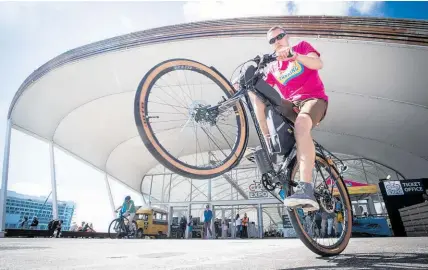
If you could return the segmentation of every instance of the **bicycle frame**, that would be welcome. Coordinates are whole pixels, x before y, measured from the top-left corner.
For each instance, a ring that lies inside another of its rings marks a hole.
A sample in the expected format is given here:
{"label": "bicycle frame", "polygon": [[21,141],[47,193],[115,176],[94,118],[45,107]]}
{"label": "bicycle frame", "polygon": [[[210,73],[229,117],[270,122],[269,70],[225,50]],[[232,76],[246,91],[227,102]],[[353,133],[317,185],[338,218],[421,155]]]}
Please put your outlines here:
{"label": "bicycle frame", "polygon": [[[118,218],[119,218],[120,222],[119,224],[124,226],[122,227],[126,227],[125,228],[127,234],[132,231],[130,229],[129,225],[130,227],[130,222],[128,218],[126,217],[121,213]],[[126,220],[129,222],[127,223],[128,225],[125,224],[125,220]]]}
{"label": "bicycle frame", "polygon": [[[262,149],[268,153],[269,153],[269,150],[261,130],[260,124],[255,113],[254,107],[251,101],[249,96],[249,92],[251,92],[265,104],[266,106],[273,105],[269,98],[267,98],[264,94],[257,90],[255,84],[246,84],[244,88],[240,87],[240,89],[229,98],[218,105],[212,107],[207,110],[218,110],[219,113],[228,109],[243,99],[245,101],[252,118]],[[342,161],[333,154],[327,150],[314,140],[316,152],[326,159],[332,160],[333,163],[338,162],[342,165],[342,168],[345,167]],[[291,151],[288,155],[282,164],[279,170],[274,173],[278,173],[282,170],[286,171],[291,160],[296,156],[297,150],[296,143]],[[253,78],[259,75],[259,69],[257,69]],[[276,106],[272,106],[277,113],[282,114],[278,110]],[[340,170],[334,169],[340,174],[342,173],[342,169]],[[292,122],[284,117],[284,121]],[[326,154],[330,157],[328,159]],[[317,170],[320,168],[316,168]]]}
{"label": "bicycle frame", "polygon": [[[254,108],[249,96],[248,91],[253,93],[267,105],[272,105],[269,99],[257,90],[254,85],[250,89],[242,88],[231,97],[220,104],[212,107],[208,110],[213,110],[217,109],[220,111],[226,110],[234,105],[243,98],[247,104],[246,104],[249,110],[259,138],[262,148],[266,151],[268,151],[267,145],[266,145],[263,134],[261,131],[260,125],[255,114]],[[323,157],[327,159],[326,152],[331,159],[332,159],[334,163],[340,163],[342,167],[346,167],[341,160],[332,153],[323,147],[316,141],[314,139],[314,144],[317,151],[316,152],[320,153]],[[281,114],[274,105],[273,107],[277,112]],[[284,117],[285,120],[291,123],[292,122]],[[293,156],[293,152],[288,156]],[[280,169],[284,169],[284,165],[283,167]]]}
{"label": "bicycle frame", "polygon": [[216,106],[209,108],[209,110],[214,110],[218,109],[219,111],[223,111],[228,109],[233,106],[242,99],[244,99],[248,108],[256,130],[261,146],[264,150],[268,152],[268,148],[265,141],[264,136],[261,130],[259,122],[256,117],[253,105],[250,99],[248,91],[252,92],[254,94],[265,103],[269,103],[271,106],[271,102],[261,93],[255,89],[255,86],[251,86],[248,90],[247,88],[242,88],[231,97],[220,104]]}

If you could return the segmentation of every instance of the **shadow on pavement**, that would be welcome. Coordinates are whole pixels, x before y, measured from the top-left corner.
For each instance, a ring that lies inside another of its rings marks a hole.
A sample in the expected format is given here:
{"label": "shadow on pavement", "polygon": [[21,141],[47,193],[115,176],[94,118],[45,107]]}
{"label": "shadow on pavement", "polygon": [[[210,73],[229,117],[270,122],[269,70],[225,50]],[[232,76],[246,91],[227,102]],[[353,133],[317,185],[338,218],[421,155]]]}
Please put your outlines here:
{"label": "shadow on pavement", "polygon": [[329,263],[329,265],[323,266],[288,268],[289,269],[383,269],[408,269],[417,270],[428,269],[428,253],[359,253],[357,254],[343,254],[333,257],[328,258],[318,257],[317,260],[324,260]]}

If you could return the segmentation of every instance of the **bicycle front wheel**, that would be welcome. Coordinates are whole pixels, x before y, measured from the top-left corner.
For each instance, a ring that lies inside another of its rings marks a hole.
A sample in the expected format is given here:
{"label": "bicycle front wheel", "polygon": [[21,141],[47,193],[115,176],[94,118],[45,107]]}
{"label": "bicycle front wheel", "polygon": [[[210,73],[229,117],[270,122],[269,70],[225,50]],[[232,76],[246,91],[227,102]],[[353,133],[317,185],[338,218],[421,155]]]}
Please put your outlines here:
{"label": "bicycle front wheel", "polygon": [[235,91],[228,81],[217,71],[198,62],[185,59],[173,59],[162,62],[151,69],[140,82],[135,98],[134,111],[135,120],[140,136],[150,153],[165,167],[176,173],[190,178],[203,179],[212,178],[223,174],[238,164],[244,153],[248,139],[248,122],[242,102],[238,102],[232,107],[214,116],[206,109],[211,105],[216,105],[225,98],[231,97]]}
{"label": "bicycle front wheel", "polygon": [[117,218],[112,221],[109,226],[108,233],[109,237],[112,239],[120,238],[126,231],[127,230],[123,227],[125,226],[123,220],[122,220],[119,218]]}

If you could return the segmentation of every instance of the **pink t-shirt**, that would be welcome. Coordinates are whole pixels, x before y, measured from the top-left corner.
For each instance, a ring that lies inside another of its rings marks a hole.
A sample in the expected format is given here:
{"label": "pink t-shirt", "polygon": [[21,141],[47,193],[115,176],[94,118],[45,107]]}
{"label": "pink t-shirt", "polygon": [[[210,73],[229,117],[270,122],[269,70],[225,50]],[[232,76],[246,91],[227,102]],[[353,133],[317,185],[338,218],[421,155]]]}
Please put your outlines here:
{"label": "pink t-shirt", "polygon": [[[323,84],[320,78],[317,70],[312,70],[306,67],[297,61],[276,61],[271,63],[268,69],[267,75],[265,81],[272,86],[277,86],[285,99],[292,101],[304,100],[310,98],[319,98],[328,101],[328,97],[325,93]],[[312,52],[317,53],[320,57],[320,53],[313,48],[309,43],[302,41],[293,47],[293,51],[303,55],[306,55]]]}

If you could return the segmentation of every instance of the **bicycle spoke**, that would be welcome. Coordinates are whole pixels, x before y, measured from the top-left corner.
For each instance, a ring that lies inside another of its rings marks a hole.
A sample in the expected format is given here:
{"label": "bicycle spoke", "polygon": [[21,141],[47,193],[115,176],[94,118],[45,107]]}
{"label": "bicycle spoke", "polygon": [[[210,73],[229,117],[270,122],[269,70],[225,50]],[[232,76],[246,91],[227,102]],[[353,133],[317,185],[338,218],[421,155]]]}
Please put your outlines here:
{"label": "bicycle spoke", "polygon": [[[190,108],[186,107],[180,106],[168,104],[159,102],[150,101],[150,103],[154,103],[157,104],[164,105],[174,108],[183,108],[188,110]],[[185,115],[184,112],[183,114]]]}
{"label": "bicycle spoke", "polygon": [[[142,84],[141,95],[145,95],[146,104],[141,104],[140,109],[144,111],[145,117],[139,126],[139,134],[146,133],[142,138],[146,143],[157,144],[162,147],[149,148],[150,152],[159,154],[158,159],[164,166],[167,162],[178,170],[190,175],[204,177],[210,175],[216,175],[222,171],[226,171],[231,161],[236,162],[243,150],[248,137],[247,123],[241,103],[232,106],[230,111],[222,112],[218,115],[206,109],[210,106],[216,105],[223,98],[231,95],[228,91],[229,85],[219,78],[217,71],[189,60],[172,60],[170,65],[165,64],[161,68],[151,70],[153,76],[145,76],[148,83]],[[206,156],[210,156],[210,162]],[[179,138],[178,142],[173,139]],[[146,120],[149,124],[145,125]]]}
{"label": "bicycle spoke", "polygon": [[[176,91],[174,91],[173,87],[180,87],[180,85],[179,84],[175,84],[175,85],[162,86],[165,87],[167,87],[172,90],[170,91],[174,94],[176,94]],[[182,96],[178,95],[176,95],[178,99],[179,97],[181,101],[185,104],[189,103],[188,102],[187,100],[182,98]],[[165,79],[161,78],[162,81]],[[171,77],[171,76],[169,73],[168,75]]]}
{"label": "bicycle spoke", "polygon": [[212,142],[213,142],[218,149],[223,153],[226,158],[227,156],[223,151],[221,147],[209,136],[207,131],[203,128],[201,126],[201,128],[207,136],[211,141]]}
{"label": "bicycle spoke", "polygon": [[[333,248],[343,241],[349,230],[348,227],[349,222],[352,222],[348,214],[348,207],[346,203],[342,203],[342,210],[343,220],[337,222],[336,217],[333,219],[327,218],[326,220],[319,216],[324,208],[323,204],[320,204],[320,210],[306,214],[304,214],[304,219],[300,218],[298,219],[307,234],[311,239],[312,245],[321,248]],[[345,201],[341,190],[337,182],[339,179],[332,173],[333,169],[327,164],[320,163],[316,160],[314,170],[316,173],[313,177],[314,184],[320,182],[320,184],[316,185],[317,189],[318,198],[324,198],[328,195],[331,199],[327,203],[329,213],[333,213],[335,205],[335,201],[333,198],[333,194],[331,187],[336,186],[338,189],[338,195],[341,202]],[[292,180],[298,179],[299,170],[297,169]],[[318,225],[316,219],[321,218],[320,222]],[[327,180],[332,182],[327,186]],[[327,191],[327,194],[321,190]],[[330,234],[334,232],[334,235]]]}

